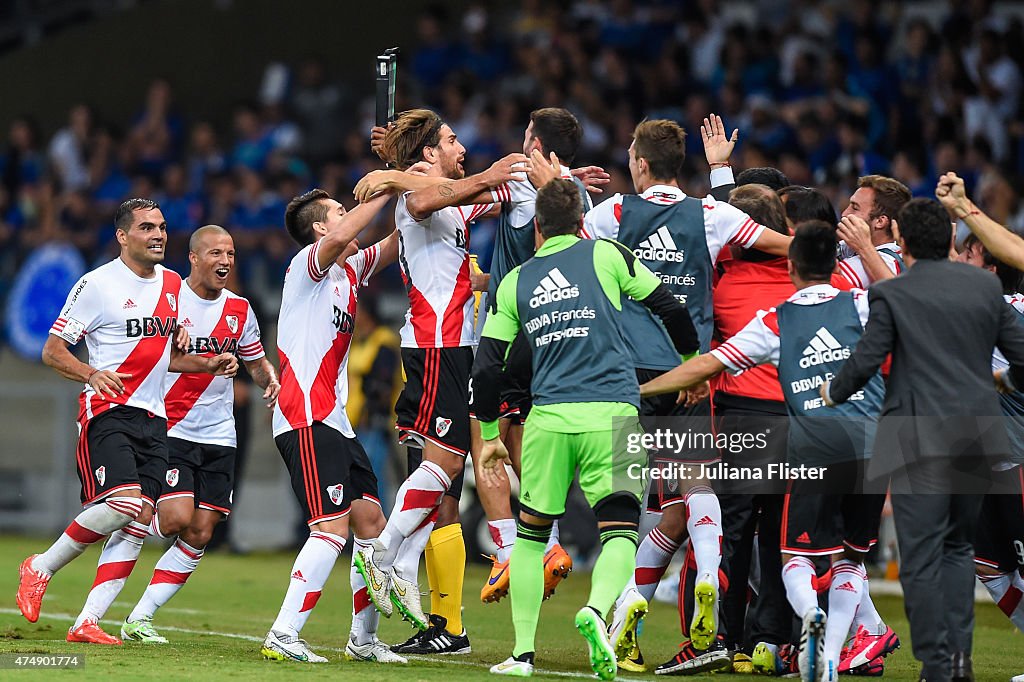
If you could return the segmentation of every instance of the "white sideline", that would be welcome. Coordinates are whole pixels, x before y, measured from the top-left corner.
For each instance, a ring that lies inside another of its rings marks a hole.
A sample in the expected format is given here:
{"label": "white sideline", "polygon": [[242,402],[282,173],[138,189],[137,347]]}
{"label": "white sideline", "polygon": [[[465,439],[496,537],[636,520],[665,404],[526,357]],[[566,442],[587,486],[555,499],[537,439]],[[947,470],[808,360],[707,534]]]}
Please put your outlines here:
{"label": "white sideline", "polygon": [[[264,638],[245,634],[198,630],[171,626],[161,625],[158,630],[210,636],[216,636],[262,643]],[[423,656],[413,656],[413,661],[419,660],[443,664],[464,666],[485,669],[490,669],[490,664],[460,660],[453,658],[443,658]],[[541,674],[593,680],[595,676],[591,673],[564,671],[553,671],[537,668],[535,672]],[[77,616],[65,613],[41,613],[39,618],[45,618],[73,622]],[[0,608],[0,614],[21,616],[20,609]],[[104,625],[120,627],[122,621],[110,619],[104,619],[99,622]],[[344,652],[343,648],[327,646],[316,646],[313,648],[338,652]]]}

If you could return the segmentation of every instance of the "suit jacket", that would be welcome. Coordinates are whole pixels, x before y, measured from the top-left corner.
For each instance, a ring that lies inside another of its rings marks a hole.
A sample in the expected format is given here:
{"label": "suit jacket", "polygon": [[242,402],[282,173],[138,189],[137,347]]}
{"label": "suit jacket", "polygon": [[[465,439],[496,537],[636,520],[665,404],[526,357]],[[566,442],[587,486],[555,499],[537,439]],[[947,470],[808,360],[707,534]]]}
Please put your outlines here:
{"label": "suit jacket", "polygon": [[954,261],[919,260],[901,276],[875,284],[868,291],[870,314],[864,333],[854,351],[830,385],[830,397],[837,402],[846,401],[872,377],[890,352],[892,360],[873,458],[890,458],[888,462],[873,462],[872,475],[894,470],[921,458],[979,456],[1002,459],[1011,451],[992,377],[991,361],[993,348],[998,346],[1013,365],[1024,365],[1024,330],[1003,298],[1000,283],[993,273]]}

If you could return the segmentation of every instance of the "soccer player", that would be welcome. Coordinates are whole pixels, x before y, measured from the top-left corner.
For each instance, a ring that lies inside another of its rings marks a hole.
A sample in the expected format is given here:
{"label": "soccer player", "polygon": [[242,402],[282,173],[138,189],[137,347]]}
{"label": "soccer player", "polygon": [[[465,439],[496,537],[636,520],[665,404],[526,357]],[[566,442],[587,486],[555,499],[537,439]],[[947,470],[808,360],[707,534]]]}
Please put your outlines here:
{"label": "soccer player", "polygon": [[[535,249],[533,221],[537,189],[530,181],[507,182],[493,192],[493,199],[501,205],[488,285],[488,312],[496,313],[496,291],[506,274],[532,257]],[[553,157],[557,163],[559,176],[573,181],[579,191],[585,211],[593,207],[584,182],[574,177],[569,167],[573,162],[583,134],[582,126],[570,111],[559,108],[542,108],[532,112],[524,134],[523,153],[529,157],[536,149],[545,160]],[[478,487],[478,493],[487,515],[490,534],[497,547],[490,574],[481,591],[481,600],[486,603],[498,601],[507,594],[509,586],[509,562],[516,535],[516,526],[510,503],[511,487],[504,470],[496,469],[498,485]],[[531,352],[522,332],[511,345],[502,376],[501,417],[502,440],[508,447],[513,470],[519,473],[523,425],[531,410],[530,375]],[[552,595],[559,581],[572,570],[572,560],[559,543],[558,526],[556,521],[545,554],[545,599]],[[477,454],[482,443],[478,420],[472,422],[473,452]],[[479,478],[479,456],[473,458],[475,472]]]}
{"label": "soccer player", "polygon": [[636,381],[619,318],[625,293],[654,311],[665,325],[679,355],[695,352],[699,343],[690,315],[665,286],[622,245],[603,240],[579,240],[582,206],[577,188],[570,181],[554,178],[539,188],[536,203],[537,254],[507,275],[497,291],[497,312],[487,320],[474,368],[475,403],[482,433],[481,468],[487,482],[493,480],[493,469],[502,467],[509,455],[498,436],[499,377],[509,345],[522,329],[533,352],[533,408],[524,429],[518,534],[510,563],[512,604],[516,639],[511,658],[490,668],[492,673],[525,676],[533,673],[536,625],[543,596],[543,555],[553,521],[564,514],[566,497],[577,469],[584,494],[597,515],[602,547],[587,604],[576,615],[576,626],[588,643],[592,668],[604,680],[616,677],[616,656],[608,637],[605,616],[633,571],[643,479],[628,475],[630,464],[642,469],[646,462],[644,448],[626,449],[626,439],[638,429]]}
{"label": "soccer player", "polygon": [[[395,407],[401,442],[418,445],[422,457],[398,491],[391,516],[372,548],[359,549],[354,559],[369,587],[369,597],[380,612],[390,616],[394,608],[426,634],[405,643],[398,650],[404,653],[470,653],[470,644],[461,620],[462,591],[465,561],[465,547],[457,512],[465,459],[470,447],[469,384],[475,339],[469,251],[469,224],[492,208],[491,191],[518,176],[512,168],[529,160],[522,154],[507,155],[484,172],[467,178],[462,164],[466,153],[455,133],[434,111],[418,109],[402,112],[387,132],[381,146],[383,156],[400,171],[425,161],[429,165],[425,176],[385,171],[374,176],[384,188],[402,190],[395,216],[400,238],[400,263],[410,305],[401,333],[403,366],[408,379]],[[432,613],[429,622],[421,607],[417,576],[419,558],[429,538],[432,549],[427,553],[428,575],[436,576],[436,589],[431,588]]]}
{"label": "soccer player", "polygon": [[[1024,565],[1024,440],[1024,393],[1016,391],[998,396],[1004,414],[1012,451],[1010,460],[997,464],[992,476],[998,492],[988,493],[984,499],[974,541],[976,574],[997,605],[1019,630],[1024,631],[1024,582],[1019,571]],[[974,234],[969,234],[965,241],[958,260],[991,271],[999,277],[1007,303],[1015,310],[1024,325],[1024,297],[1018,292],[1022,277],[1021,271],[995,258]],[[993,370],[999,372],[1010,366],[1004,355],[996,348],[992,360]]]}
{"label": "soccer player", "polygon": [[[85,385],[79,398],[79,439],[76,454],[83,509],[45,553],[30,556],[21,564],[17,604],[29,623],[37,621],[43,596],[52,575],[83,553],[88,546],[111,534],[101,553],[96,580],[83,609],[66,637],[71,642],[119,645],[121,640],[104,632],[97,624],[127,579],[140,552],[167,467],[167,434],[163,387],[165,372],[202,372],[230,377],[237,371],[237,360],[228,352],[209,357],[187,355],[188,333],[178,324],[181,277],[162,267],[167,225],[157,202],[135,197],[122,203],[114,214],[115,235],[121,252],[118,258],[84,275],[72,289],[43,349],[42,360],[65,378]],[[68,348],[86,338],[90,362],[79,361]]]}
{"label": "soccer player", "polygon": [[[635,256],[661,278],[679,300],[685,301],[700,336],[702,353],[709,349],[713,329],[712,298],[713,268],[720,252],[729,244],[784,255],[790,238],[766,229],[741,211],[710,196],[702,199],[687,197],[676,181],[685,157],[685,132],[677,123],[667,120],[648,120],[637,125],[628,151],[630,173],[637,195],[616,194],[585,214],[583,232],[585,236],[616,239],[631,249]],[[708,666],[720,666],[729,655],[716,644],[721,534],[721,512],[717,498],[707,481],[696,478],[679,482],[678,491],[668,491],[664,480],[660,491],[662,518],[656,530],[647,536],[638,551],[636,579],[618,601],[612,632],[617,646],[628,650],[627,668],[641,671],[644,666],[636,641],[638,624],[644,615],[634,605],[651,600],[659,578],[687,534],[696,559],[695,606],[688,641],[666,670],[695,665],[692,659],[716,646]],[[634,341],[630,346],[632,361],[641,383],[676,366],[680,360],[663,329],[641,306],[629,300],[623,306],[624,323]],[[710,413],[707,400],[688,410],[670,398],[643,402],[643,415],[708,417]],[[717,116],[715,126],[704,127],[705,138],[716,137],[731,149],[735,134],[728,140]],[[686,453],[691,462],[711,462],[718,458],[717,451]]]}
{"label": "soccer player", "polygon": [[[319,663],[328,660],[312,651],[299,636],[352,529],[355,547],[368,547],[384,526],[376,476],[363,448],[355,436],[345,410],[348,394],[347,363],[354,327],[359,290],[379,268],[394,262],[398,254],[397,233],[363,250],[355,238],[382,209],[388,200],[382,195],[348,212],[324,190],[316,189],[292,199],[285,211],[285,227],[301,248],[292,260],[285,276],[277,338],[281,372],[281,390],[273,415],[274,440],[288,469],[294,491],[311,532],[295,560],[282,606],[260,650],[269,659]],[[367,586],[356,569],[349,570],[353,597],[353,623],[345,652],[346,658],[387,663],[406,663],[377,638],[378,615],[367,599]]]}
{"label": "soccer player", "polygon": [[851,196],[847,207],[842,214],[843,218],[852,217],[859,218],[861,222],[845,220],[840,223],[838,236],[844,242],[843,257],[838,263],[838,270],[855,288],[866,289],[872,282],[890,278],[901,273],[905,268],[900,248],[895,241],[892,226],[899,211],[911,198],[910,190],[897,180],[879,175],[868,175],[858,179],[858,188]]}
{"label": "soccer player", "polygon": [[[155,643],[167,643],[151,624],[156,611],[178,592],[196,569],[217,523],[226,518],[232,508],[236,434],[232,408],[234,395],[232,379],[204,374],[171,372],[164,384],[164,399],[167,415],[169,460],[151,532],[163,538],[178,537],[157,563],[151,582],[121,628],[121,639]],[[189,353],[206,358],[222,352],[238,354],[272,409],[281,388],[275,370],[264,354],[258,322],[248,301],[225,288],[235,260],[234,242],[226,229],[211,224],[195,230],[188,243],[191,268],[178,297],[180,325],[190,333]]]}
{"label": "soccer player", "polygon": [[[824,468],[821,480],[806,478],[791,481],[783,510],[782,546],[785,592],[795,612],[802,620],[799,660],[801,680],[835,680],[839,672],[840,654],[866,589],[864,557],[876,540],[885,495],[864,493],[858,484],[870,448],[885,389],[879,373],[838,413],[822,411],[826,403],[817,397],[819,386],[836,373],[861,336],[869,313],[865,291],[841,292],[830,285],[837,245],[834,226],[815,220],[799,226],[789,251],[789,271],[797,292],[775,308],[760,312],[739,332],[706,355],[695,358],[641,386],[642,395],[653,395],[682,390],[727,370],[738,373],[768,362],[776,366],[790,419],[788,464]],[[828,616],[818,607],[813,559],[817,556],[833,557]],[[878,655],[885,655],[899,646],[899,640],[890,629],[891,636]]]}

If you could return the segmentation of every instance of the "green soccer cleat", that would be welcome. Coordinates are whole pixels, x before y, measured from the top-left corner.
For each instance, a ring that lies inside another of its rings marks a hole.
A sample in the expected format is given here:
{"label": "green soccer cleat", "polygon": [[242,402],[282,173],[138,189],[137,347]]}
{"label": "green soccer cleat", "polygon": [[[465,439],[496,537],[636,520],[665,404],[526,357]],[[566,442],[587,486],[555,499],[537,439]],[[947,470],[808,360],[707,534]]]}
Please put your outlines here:
{"label": "green soccer cleat", "polygon": [[408,621],[415,627],[421,631],[426,631],[429,626],[426,614],[422,611],[421,594],[417,582],[404,579],[392,568],[389,573],[390,590],[389,595],[391,603],[399,612],[403,619]]}
{"label": "green soccer cleat", "polygon": [[162,644],[168,643],[167,639],[159,634],[153,626],[151,618],[141,618],[134,621],[126,621],[121,627],[121,639],[124,641],[136,641],[145,643]]}
{"label": "green soccer cleat", "polygon": [[612,625],[609,635],[618,661],[621,664],[630,657],[631,652],[635,649],[639,656],[638,639],[638,632],[639,626],[648,612],[648,604],[646,600],[636,589],[630,589],[623,597],[618,605],[614,610]]}
{"label": "green soccer cleat", "polygon": [[390,583],[389,574],[374,563],[372,548],[364,548],[356,552],[352,562],[364,580],[367,588],[367,595],[376,609],[384,616],[390,618],[393,612],[392,602],[389,597]]}
{"label": "green soccer cleat", "polygon": [[710,580],[708,575],[697,581],[694,589],[695,597],[695,611],[689,631],[691,644],[695,650],[702,651],[707,650],[715,641],[717,634],[717,590]]}
{"label": "green soccer cleat", "polygon": [[603,680],[614,680],[617,673],[616,657],[607,633],[607,626],[603,618],[591,607],[585,606],[576,613],[574,625],[587,642],[589,649],[591,667],[598,677]]}

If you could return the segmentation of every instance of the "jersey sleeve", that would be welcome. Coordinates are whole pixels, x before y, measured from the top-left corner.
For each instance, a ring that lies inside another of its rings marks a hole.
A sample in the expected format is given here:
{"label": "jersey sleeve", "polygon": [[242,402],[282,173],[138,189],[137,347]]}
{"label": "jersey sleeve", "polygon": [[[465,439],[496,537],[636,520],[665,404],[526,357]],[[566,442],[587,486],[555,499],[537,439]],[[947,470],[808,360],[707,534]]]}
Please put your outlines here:
{"label": "jersey sleeve", "polygon": [[592,208],[585,214],[583,226],[580,236],[589,239],[618,239],[619,223],[621,215],[623,198],[621,194],[616,194]]}
{"label": "jersey sleeve", "polygon": [[346,264],[352,267],[356,275],[359,286],[365,286],[370,278],[375,272],[380,259],[379,258],[380,251],[379,244],[375,244],[367,248],[362,249],[346,260]]}
{"label": "jersey sleeve", "polygon": [[616,308],[621,308],[619,292],[624,293],[638,301],[646,298],[661,284],[661,280],[632,254],[630,250],[619,243],[608,240],[600,240],[594,247],[594,266],[603,289]]}
{"label": "jersey sleeve", "polygon": [[766,228],[758,223],[741,210],[725,202],[716,201],[710,194],[702,200],[706,238],[711,261],[716,263],[719,252],[727,245],[734,245],[744,248],[750,248]]}
{"label": "jersey sleeve", "polygon": [[857,310],[862,327],[866,325],[869,315],[869,304],[867,291],[855,288],[851,290],[855,306]]}
{"label": "jersey sleeve", "polygon": [[308,251],[307,258],[307,266],[306,273],[309,279],[314,283],[319,283],[325,278],[330,267],[330,265],[325,269],[321,270],[320,263],[318,259],[321,241],[320,239],[307,247]]}
{"label": "jersey sleeve", "polygon": [[837,262],[837,267],[839,274],[849,282],[854,288],[861,289],[865,288],[870,282],[865,269],[859,256],[855,255],[851,257]]}
{"label": "jersey sleeve", "polygon": [[737,374],[761,364],[768,363],[777,365],[779,360],[780,344],[775,307],[767,311],[761,310],[743,329],[710,352],[728,368],[732,373]]}
{"label": "jersey sleeve", "polygon": [[517,266],[503,278],[496,293],[496,312],[487,316],[481,335],[501,341],[512,342],[518,333],[520,328],[516,295],[520,267]]}
{"label": "jersey sleeve", "polygon": [[95,282],[90,282],[87,275],[79,280],[69,293],[67,300],[59,316],[50,329],[49,333],[59,337],[73,345],[78,343],[84,336],[99,327],[102,322],[103,304],[99,285]]}
{"label": "jersey sleeve", "polygon": [[262,345],[260,328],[255,313],[249,304],[246,319],[239,341],[238,353],[241,359],[245,361],[257,360],[265,356],[265,351]]}
{"label": "jersey sleeve", "polygon": [[455,207],[463,219],[466,225],[479,218],[497,205],[497,201],[496,203],[479,204],[464,206],[459,206]]}

